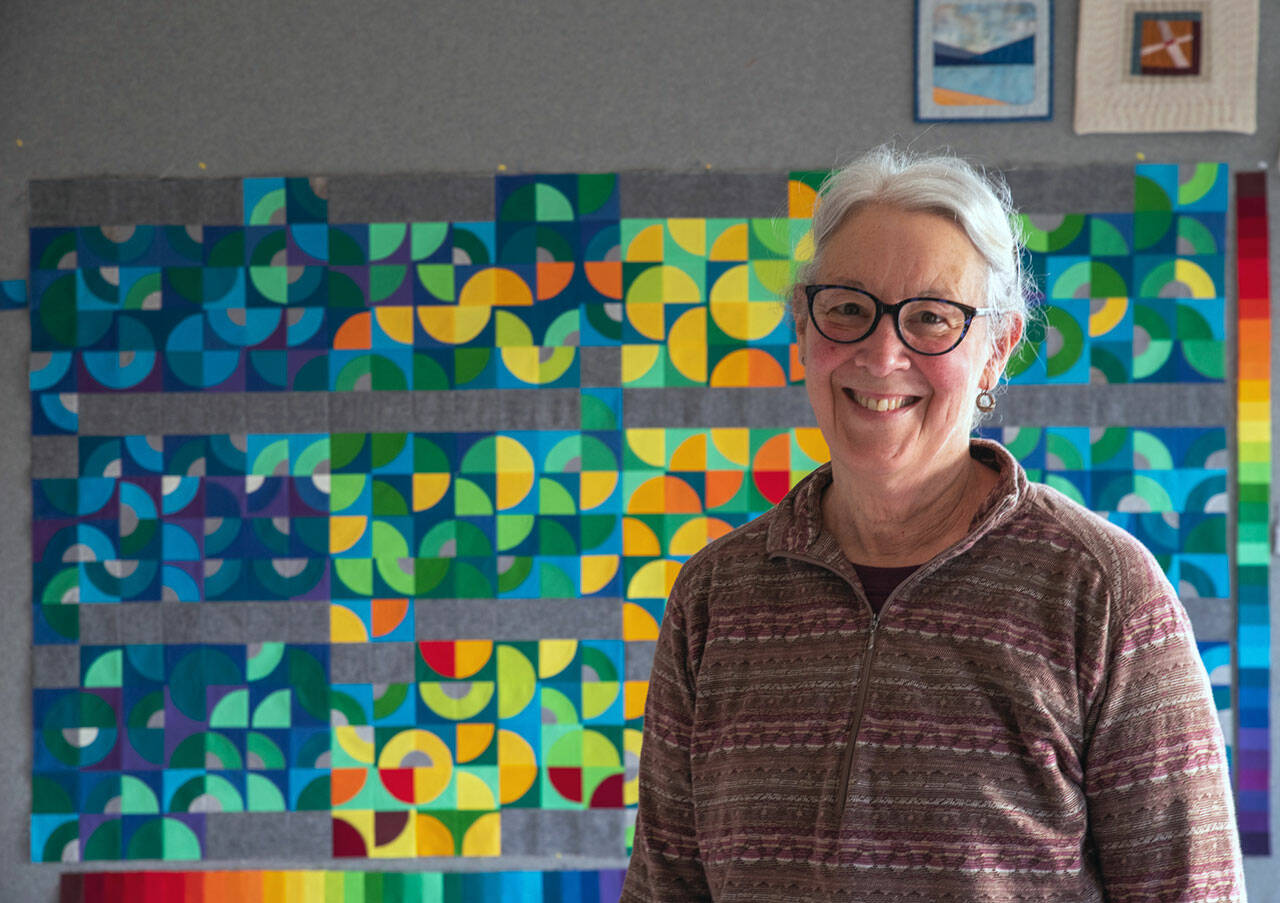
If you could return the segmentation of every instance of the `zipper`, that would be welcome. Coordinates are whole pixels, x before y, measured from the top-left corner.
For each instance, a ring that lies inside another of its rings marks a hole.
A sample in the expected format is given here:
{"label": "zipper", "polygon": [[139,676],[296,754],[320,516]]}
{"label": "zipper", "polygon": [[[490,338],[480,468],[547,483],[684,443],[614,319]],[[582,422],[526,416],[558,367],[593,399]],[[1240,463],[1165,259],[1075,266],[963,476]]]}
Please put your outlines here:
{"label": "zipper", "polygon": [[[849,739],[840,761],[838,788],[838,795],[836,799],[837,824],[841,823],[847,803],[847,793],[853,765],[856,758],[856,746],[869,692],[869,682],[876,646],[877,630],[882,612],[901,590],[901,585],[892,591],[879,612],[873,612],[857,689],[857,702],[849,724]],[[785,551],[777,553],[782,557],[803,561],[832,572],[848,582],[848,578],[828,562],[802,553]],[[924,565],[903,583],[913,582],[925,569],[932,570],[935,562]],[[863,602],[870,611],[870,605],[864,598]]]}
{"label": "zipper", "polygon": [[841,760],[837,796],[837,824],[842,823],[847,801],[847,793],[853,765],[856,758],[857,742],[869,692],[869,681],[876,645],[877,630],[880,616],[877,612],[873,617],[866,647],[859,680],[857,703],[851,718],[849,728],[849,738]]}
{"label": "zipper", "polygon": [[[967,550],[988,532],[989,525],[1019,501],[1018,493],[1007,494],[994,509],[990,511],[976,527],[971,527],[962,543],[952,546],[921,566],[889,594],[879,612],[873,612],[859,680],[856,706],[849,723],[849,741],[841,757],[836,805],[837,811],[837,826],[842,823],[847,804],[848,787],[857,755],[857,741],[865,711],[876,645],[877,630],[882,612],[892,603],[906,585],[916,583]],[[783,557],[805,562],[831,572],[847,582],[849,577],[828,561],[791,549],[776,549],[768,553],[773,557]]]}

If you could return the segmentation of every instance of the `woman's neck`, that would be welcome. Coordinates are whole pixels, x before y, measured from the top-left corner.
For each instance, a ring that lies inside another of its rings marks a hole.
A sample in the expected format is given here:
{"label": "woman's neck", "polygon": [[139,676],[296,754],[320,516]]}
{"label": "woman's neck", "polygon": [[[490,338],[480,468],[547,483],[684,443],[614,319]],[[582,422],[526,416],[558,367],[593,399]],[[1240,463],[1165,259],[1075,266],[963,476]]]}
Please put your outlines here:
{"label": "woman's neck", "polygon": [[931,469],[924,474],[902,474],[862,478],[833,466],[833,480],[823,498],[823,524],[835,537],[846,557],[854,563],[886,567],[922,564],[964,537],[973,518],[1000,478],[994,471],[971,458],[966,451],[962,459],[942,468]]}

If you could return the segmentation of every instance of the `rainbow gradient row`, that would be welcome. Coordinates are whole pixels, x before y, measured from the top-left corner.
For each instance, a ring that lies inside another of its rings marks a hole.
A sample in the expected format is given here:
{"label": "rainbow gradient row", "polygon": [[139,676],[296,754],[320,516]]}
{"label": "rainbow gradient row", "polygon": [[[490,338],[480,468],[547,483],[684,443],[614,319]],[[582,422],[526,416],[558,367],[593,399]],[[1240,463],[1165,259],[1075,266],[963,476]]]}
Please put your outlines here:
{"label": "rainbow gradient row", "polygon": [[619,899],[624,870],[472,873],[328,871],[312,870],[272,871],[165,871],[69,872],[62,877],[59,903],[172,903],[179,900],[198,903],[410,903],[463,903],[467,901],[509,901],[523,903],[602,903]]}
{"label": "rainbow gradient row", "polygon": [[1270,637],[1269,614],[1269,523],[1271,458],[1270,293],[1266,185],[1265,172],[1236,174],[1237,203],[1236,210],[1238,310],[1238,526],[1237,557],[1239,717],[1236,760],[1238,814],[1243,852],[1263,856],[1270,853],[1268,814],[1270,744],[1268,700]]}

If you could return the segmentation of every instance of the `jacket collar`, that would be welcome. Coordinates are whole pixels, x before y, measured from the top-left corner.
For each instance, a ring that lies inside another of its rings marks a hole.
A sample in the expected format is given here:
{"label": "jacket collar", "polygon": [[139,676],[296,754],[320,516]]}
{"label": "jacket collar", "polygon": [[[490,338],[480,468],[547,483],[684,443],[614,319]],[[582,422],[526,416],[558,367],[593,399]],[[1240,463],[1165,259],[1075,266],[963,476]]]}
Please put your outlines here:
{"label": "jacket collar", "polygon": [[[792,488],[773,510],[766,541],[768,555],[789,555],[830,562],[837,567],[843,564],[844,557],[833,537],[823,531],[821,503],[823,495],[832,481],[831,465],[827,462]],[[970,455],[997,470],[1000,476],[1000,482],[974,516],[969,534],[941,555],[948,557],[961,553],[1009,517],[1026,495],[1028,482],[1025,472],[1010,452],[997,442],[984,439],[971,439]]]}

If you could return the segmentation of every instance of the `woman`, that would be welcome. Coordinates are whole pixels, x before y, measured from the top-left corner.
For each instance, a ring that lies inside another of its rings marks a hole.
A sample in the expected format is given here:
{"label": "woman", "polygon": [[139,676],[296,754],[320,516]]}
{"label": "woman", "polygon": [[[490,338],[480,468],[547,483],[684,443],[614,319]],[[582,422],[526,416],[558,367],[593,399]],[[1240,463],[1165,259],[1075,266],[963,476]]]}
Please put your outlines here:
{"label": "woman", "polygon": [[791,298],[809,397],[832,461],[798,484],[772,511],[704,548],[684,566],[671,594],[658,642],[647,704],[634,851],[622,900],[1081,901],[1243,900],[1244,890],[1222,738],[1204,670],[1177,596],[1150,554],[1126,533],[1027,476],[1005,448],[969,437],[977,409],[985,410],[1026,320],[1024,278],[1006,194],[955,157],[909,158],[881,147],[828,179],[814,221],[815,253]]}

